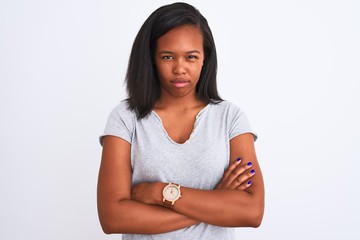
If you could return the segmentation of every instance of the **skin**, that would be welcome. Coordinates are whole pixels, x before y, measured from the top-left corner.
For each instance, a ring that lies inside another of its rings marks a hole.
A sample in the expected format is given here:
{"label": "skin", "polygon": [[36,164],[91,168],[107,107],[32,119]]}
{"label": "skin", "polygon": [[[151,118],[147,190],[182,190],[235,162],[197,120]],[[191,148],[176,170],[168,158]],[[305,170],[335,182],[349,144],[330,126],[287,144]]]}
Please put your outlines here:
{"label": "skin", "polygon": [[[264,186],[261,171],[256,157],[253,136],[249,133],[244,133],[230,140],[230,153],[229,166],[222,178],[214,190],[204,190],[181,187],[182,196],[175,204],[173,208],[167,208],[163,206],[162,191],[167,184],[162,182],[146,182],[131,186],[130,144],[124,140],[113,136],[106,136],[103,140],[103,151],[98,182],[98,209],[100,222],[105,233],[139,233],[146,234],[163,233],[179,229],[203,222],[219,226],[238,227],[258,227],[261,223],[264,210]],[[196,27],[187,25],[173,29],[158,39],[155,54],[155,62],[159,75],[161,86],[161,96],[154,109],[161,119],[165,128],[169,135],[175,142],[182,143],[188,139],[191,133],[197,113],[206,105],[196,97],[195,87],[198,81],[204,60],[203,41],[201,33]],[[240,157],[242,161],[235,161]],[[255,173],[250,172],[255,169]],[[247,182],[251,180],[251,185]]]}

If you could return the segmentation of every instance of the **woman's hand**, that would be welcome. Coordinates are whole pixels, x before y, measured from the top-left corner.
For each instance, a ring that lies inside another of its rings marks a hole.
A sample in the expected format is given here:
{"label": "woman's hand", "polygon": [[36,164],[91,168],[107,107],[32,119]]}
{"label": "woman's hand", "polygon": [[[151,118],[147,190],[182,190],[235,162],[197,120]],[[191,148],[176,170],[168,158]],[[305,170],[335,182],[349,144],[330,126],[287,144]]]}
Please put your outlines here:
{"label": "woman's hand", "polygon": [[135,185],[132,187],[131,198],[133,200],[147,204],[157,204],[161,203],[162,199],[162,190],[166,184],[164,183],[157,182],[153,183],[147,182],[143,182],[145,183],[140,183]]}
{"label": "woman's hand", "polygon": [[251,182],[249,179],[254,176],[256,170],[250,169],[252,165],[252,162],[242,163],[241,158],[238,158],[235,162],[231,164],[225,172],[223,177],[215,188],[216,189],[229,189],[244,190],[251,186]]}

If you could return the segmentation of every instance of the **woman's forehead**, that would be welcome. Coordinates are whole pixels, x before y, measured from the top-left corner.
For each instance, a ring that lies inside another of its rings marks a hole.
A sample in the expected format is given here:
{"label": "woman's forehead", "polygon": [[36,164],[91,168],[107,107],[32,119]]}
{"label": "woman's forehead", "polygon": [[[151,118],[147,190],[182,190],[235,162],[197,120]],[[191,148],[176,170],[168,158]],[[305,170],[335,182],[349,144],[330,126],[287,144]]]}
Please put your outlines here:
{"label": "woman's forehead", "polygon": [[203,52],[203,37],[201,32],[198,27],[191,25],[185,25],[183,26],[177,27],[171,30],[159,38],[156,45],[157,52],[162,51],[168,51],[172,52],[179,51],[186,51],[184,52],[192,51],[196,51]]}

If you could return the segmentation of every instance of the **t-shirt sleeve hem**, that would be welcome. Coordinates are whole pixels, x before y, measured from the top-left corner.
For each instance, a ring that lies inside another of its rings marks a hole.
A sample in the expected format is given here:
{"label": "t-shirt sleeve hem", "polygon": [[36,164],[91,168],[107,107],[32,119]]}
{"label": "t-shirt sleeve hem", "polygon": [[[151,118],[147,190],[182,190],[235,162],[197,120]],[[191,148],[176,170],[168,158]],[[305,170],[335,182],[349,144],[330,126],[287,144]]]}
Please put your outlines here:
{"label": "t-shirt sleeve hem", "polygon": [[103,146],[103,138],[106,136],[112,136],[120,138],[126,141],[130,144],[132,144],[131,141],[131,139],[127,137],[115,135],[116,134],[104,134],[100,136],[99,137],[99,141],[101,146]]}
{"label": "t-shirt sleeve hem", "polygon": [[236,137],[242,134],[249,133],[253,135],[254,141],[255,142],[257,140],[258,136],[257,134],[251,131],[243,131],[241,132],[233,133],[230,137],[229,141],[230,140],[231,140]]}

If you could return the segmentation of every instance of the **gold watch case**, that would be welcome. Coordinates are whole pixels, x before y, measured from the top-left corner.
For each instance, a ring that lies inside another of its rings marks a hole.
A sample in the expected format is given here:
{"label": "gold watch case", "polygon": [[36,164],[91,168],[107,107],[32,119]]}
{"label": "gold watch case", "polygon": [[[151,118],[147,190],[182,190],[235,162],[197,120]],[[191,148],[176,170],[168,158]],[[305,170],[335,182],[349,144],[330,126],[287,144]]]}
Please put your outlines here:
{"label": "gold watch case", "polygon": [[176,201],[180,198],[181,198],[181,195],[180,184],[170,183],[164,187],[163,192],[163,201],[165,206],[168,206],[173,207]]}

